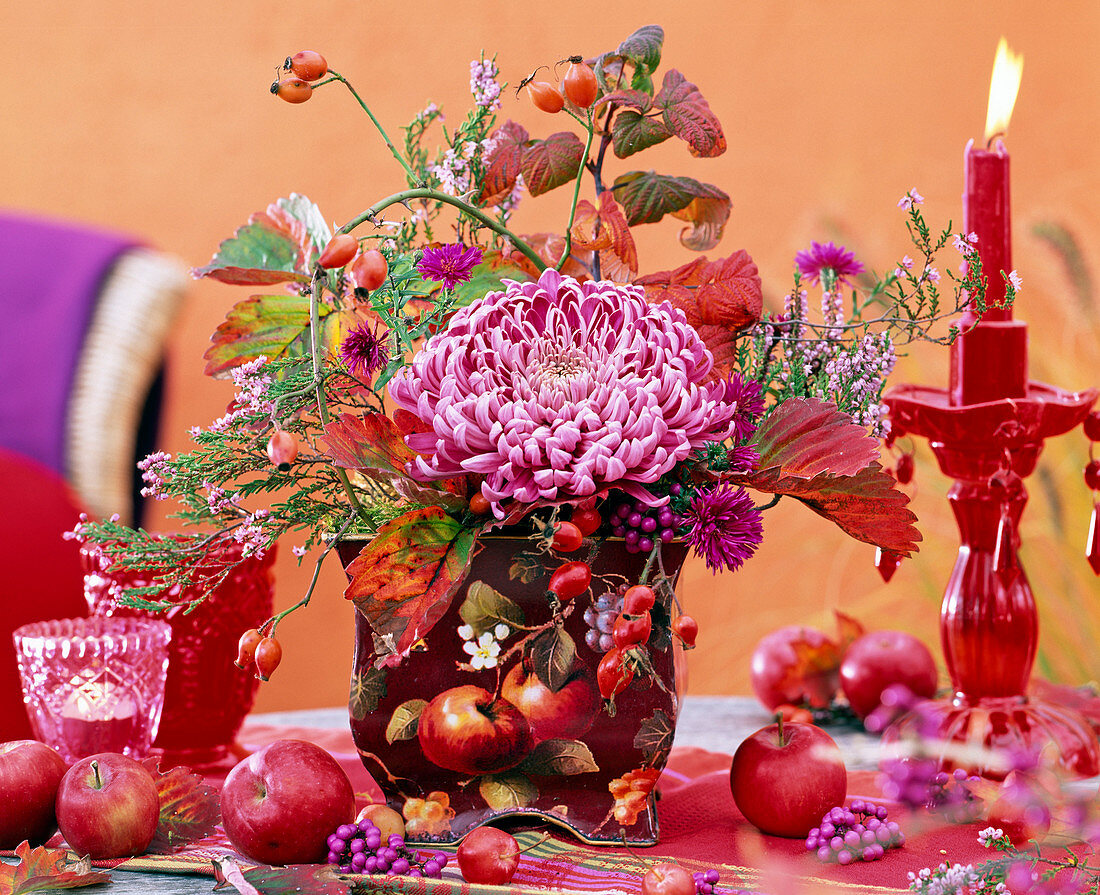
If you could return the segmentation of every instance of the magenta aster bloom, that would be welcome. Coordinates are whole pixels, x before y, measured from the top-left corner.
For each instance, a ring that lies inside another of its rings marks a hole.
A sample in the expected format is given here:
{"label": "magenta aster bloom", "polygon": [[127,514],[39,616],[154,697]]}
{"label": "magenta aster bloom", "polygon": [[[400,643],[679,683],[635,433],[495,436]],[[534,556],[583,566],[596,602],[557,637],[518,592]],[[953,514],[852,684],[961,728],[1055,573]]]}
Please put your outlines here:
{"label": "magenta aster bloom", "polygon": [[[836,282],[845,282],[864,270],[863,264],[856,260],[852,252],[831,242],[824,244],[813,241],[808,251],[800,251],[796,253],[795,262],[801,273],[813,283],[818,283],[824,277],[827,281],[834,278]],[[831,277],[826,271],[832,271]]]}
{"label": "magenta aster bloom", "polygon": [[389,360],[389,351],[377,332],[369,328],[365,322],[351,329],[340,345],[339,352],[340,356],[351,371],[367,381],[378,371],[385,367]]}
{"label": "magenta aster bloom", "polygon": [[761,513],[755,507],[751,498],[743,488],[735,488],[727,483],[720,483],[714,487],[698,489],[682,519],[688,528],[687,539],[697,554],[703,557],[708,567],[716,573],[724,569],[734,571],[753,555],[763,536]]}
{"label": "magenta aster bloom", "polygon": [[423,279],[441,281],[445,289],[453,289],[457,283],[467,281],[471,278],[471,270],[482,261],[482,250],[476,246],[466,247],[460,243],[454,243],[435,248],[425,248],[417,267]]}
{"label": "magenta aster bloom", "polygon": [[646,487],[707,443],[726,439],[733,431],[736,406],[725,401],[726,383],[706,381],[714,359],[681,311],[666,303],[651,306],[640,287],[603,282],[580,282],[547,269],[537,282],[508,282],[505,292],[494,292],[455,313],[446,331],[433,337],[388,386],[395,404],[417,415],[432,431],[408,436],[406,443],[420,454],[409,472],[424,481],[472,472],[485,475],[482,491],[500,518],[505,500],[560,502],[620,489],[650,506],[661,503]]}
{"label": "magenta aster bloom", "polygon": [[753,434],[757,427],[757,420],[764,409],[764,402],[761,385],[755,380],[745,378],[735,372],[728,381],[724,401],[733,404],[738,408],[734,418],[735,427],[733,434],[734,441],[741,442]]}

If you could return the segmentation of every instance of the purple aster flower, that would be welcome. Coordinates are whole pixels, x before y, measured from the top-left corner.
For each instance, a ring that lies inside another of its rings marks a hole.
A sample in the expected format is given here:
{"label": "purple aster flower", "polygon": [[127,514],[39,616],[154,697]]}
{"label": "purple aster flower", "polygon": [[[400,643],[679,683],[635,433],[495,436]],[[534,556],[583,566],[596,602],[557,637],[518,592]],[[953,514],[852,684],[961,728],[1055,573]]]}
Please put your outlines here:
{"label": "purple aster flower", "polygon": [[761,514],[746,491],[725,482],[714,486],[697,490],[682,520],[689,530],[686,538],[697,554],[703,557],[708,567],[715,573],[724,569],[735,571],[753,554],[763,538]]}
{"label": "purple aster flower", "polygon": [[852,252],[831,242],[824,244],[813,241],[809,250],[796,252],[795,262],[802,274],[815,284],[824,278],[828,286],[830,280],[843,283],[864,270],[862,263],[856,260]]}
{"label": "purple aster flower", "polygon": [[471,278],[471,270],[482,261],[482,250],[476,246],[466,247],[459,243],[454,243],[435,248],[425,248],[417,268],[423,279],[441,281],[445,289],[453,289],[457,283],[467,281]]}
{"label": "purple aster flower", "polygon": [[641,287],[606,282],[580,282],[549,269],[535,282],[506,282],[507,291],[493,292],[454,313],[447,330],[433,337],[388,386],[395,404],[417,415],[430,429],[407,437],[407,444],[419,454],[409,472],[424,481],[474,472],[486,476],[482,489],[499,518],[504,500],[558,502],[582,499],[617,487],[651,507],[661,501],[646,488],[708,443],[724,441],[734,431],[736,406],[726,401],[726,382],[708,382],[714,358],[682,312],[668,303],[649,304]]}
{"label": "purple aster flower", "polygon": [[724,401],[736,405],[737,411],[734,417],[735,428],[733,434],[734,441],[741,442],[751,436],[756,429],[758,417],[764,411],[764,401],[761,384],[755,380],[746,378],[735,372],[728,382]]}
{"label": "purple aster flower", "polygon": [[367,380],[389,363],[389,350],[376,331],[368,327],[365,322],[349,330],[340,346],[339,354],[351,372]]}
{"label": "purple aster flower", "polygon": [[742,445],[731,448],[726,455],[726,461],[729,472],[741,474],[750,472],[756,468],[760,459],[759,453],[753,445]]}

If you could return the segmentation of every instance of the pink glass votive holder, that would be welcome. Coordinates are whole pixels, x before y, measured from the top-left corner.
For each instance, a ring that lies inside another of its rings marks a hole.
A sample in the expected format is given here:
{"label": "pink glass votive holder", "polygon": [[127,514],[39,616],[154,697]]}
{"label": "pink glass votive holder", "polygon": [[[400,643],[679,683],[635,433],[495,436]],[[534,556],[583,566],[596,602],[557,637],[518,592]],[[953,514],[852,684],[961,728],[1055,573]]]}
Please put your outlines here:
{"label": "pink glass votive holder", "polygon": [[31,623],[16,630],[13,634],[25,705],[35,737],[56,749],[70,763],[100,752],[120,752],[137,759],[147,755],[158,727],[163,706],[171,629],[167,621],[151,619],[90,617]]}

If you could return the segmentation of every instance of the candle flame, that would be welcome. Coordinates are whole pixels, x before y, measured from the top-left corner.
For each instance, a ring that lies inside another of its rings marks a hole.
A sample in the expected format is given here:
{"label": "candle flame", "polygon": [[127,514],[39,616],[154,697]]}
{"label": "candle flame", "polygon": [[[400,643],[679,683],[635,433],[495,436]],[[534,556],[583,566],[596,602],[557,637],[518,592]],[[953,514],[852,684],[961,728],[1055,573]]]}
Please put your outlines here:
{"label": "candle flame", "polygon": [[987,143],[995,136],[1007,133],[1008,128],[1020,83],[1024,58],[1010,50],[1006,41],[1002,36],[997,49],[991,78],[985,135]]}

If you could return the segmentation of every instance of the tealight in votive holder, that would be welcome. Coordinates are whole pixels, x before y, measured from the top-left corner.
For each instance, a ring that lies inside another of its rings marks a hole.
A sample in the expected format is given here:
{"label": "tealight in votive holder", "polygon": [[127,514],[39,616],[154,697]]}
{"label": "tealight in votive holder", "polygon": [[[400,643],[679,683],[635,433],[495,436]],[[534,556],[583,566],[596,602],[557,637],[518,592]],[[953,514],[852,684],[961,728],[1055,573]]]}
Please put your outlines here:
{"label": "tealight in votive holder", "polygon": [[171,627],[166,621],[142,618],[91,617],[29,623],[13,633],[26,710],[36,738],[56,749],[70,763],[101,752],[120,752],[137,759],[147,756],[157,731],[163,706]]}

